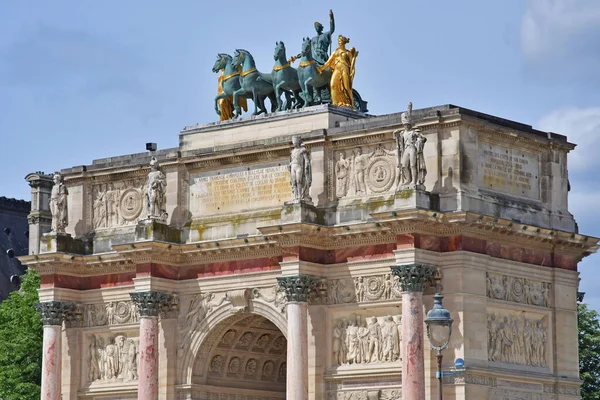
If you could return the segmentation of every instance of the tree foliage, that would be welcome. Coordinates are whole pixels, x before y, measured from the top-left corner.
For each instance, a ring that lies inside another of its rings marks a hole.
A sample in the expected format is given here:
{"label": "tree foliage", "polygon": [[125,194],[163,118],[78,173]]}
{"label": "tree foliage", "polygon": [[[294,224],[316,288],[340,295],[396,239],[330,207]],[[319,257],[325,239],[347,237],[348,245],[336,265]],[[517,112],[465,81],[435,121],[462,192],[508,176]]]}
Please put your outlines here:
{"label": "tree foliage", "polygon": [[581,395],[583,400],[595,400],[600,399],[600,317],[597,312],[589,308],[584,304],[578,304],[578,326],[579,334],[578,338],[579,344],[579,359],[580,379],[582,380]]}
{"label": "tree foliage", "polygon": [[0,304],[0,399],[7,400],[28,400],[40,398],[42,355],[43,328],[40,316],[34,307],[38,300],[37,290],[40,284],[40,276],[30,269],[23,278],[20,291],[11,293],[8,299]]}

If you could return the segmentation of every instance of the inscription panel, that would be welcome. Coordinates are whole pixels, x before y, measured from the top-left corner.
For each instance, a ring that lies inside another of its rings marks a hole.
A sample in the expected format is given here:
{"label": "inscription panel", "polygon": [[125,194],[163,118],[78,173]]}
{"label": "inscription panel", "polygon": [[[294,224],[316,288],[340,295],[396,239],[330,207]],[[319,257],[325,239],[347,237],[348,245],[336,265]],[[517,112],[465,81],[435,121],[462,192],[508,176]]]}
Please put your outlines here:
{"label": "inscription panel", "polygon": [[539,156],[533,153],[524,151],[519,149],[512,149],[497,145],[488,143],[481,143],[478,150],[478,183],[479,187],[501,192],[517,196],[538,200],[540,196],[539,183]]}
{"label": "inscription panel", "polygon": [[189,209],[193,217],[200,217],[215,214],[229,213],[244,210],[278,206],[291,199],[290,175],[287,166],[276,165],[267,167],[250,169],[246,168],[229,169],[221,172],[199,173],[190,175]]}

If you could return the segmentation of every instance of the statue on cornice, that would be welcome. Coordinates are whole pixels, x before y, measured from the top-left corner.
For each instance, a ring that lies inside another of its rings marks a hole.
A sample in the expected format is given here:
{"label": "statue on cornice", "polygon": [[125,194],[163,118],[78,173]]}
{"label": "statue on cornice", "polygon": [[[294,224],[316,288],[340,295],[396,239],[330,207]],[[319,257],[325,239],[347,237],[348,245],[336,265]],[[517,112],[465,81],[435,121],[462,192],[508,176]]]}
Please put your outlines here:
{"label": "statue on cornice", "polygon": [[57,171],[53,177],[54,185],[51,192],[51,196],[49,202],[50,210],[52,215],[51,230],[52,233],[65,233],[65,230],[68,223],[68,206],[67,202],[68,192],[64,182],[63,175]]}
{"label": "statue on cornice", "polygon": [[402,129],[395,130],[393,134],[396,140],[397,147],[399,174],[400,178],[399,181],[398,190],[411,189],[419,189],[424,190],[424,183],[427,172],[423,152],[426,139],[418,128],[413,127],[412,116],[412,103],[408,103],[407,111],[401,114]]}
{"label": "statue on cornice", "polygon": [[148,175],[146,187],[147,213],[147,219],[159,219],[163,220],[167,218],[166,207],[166,188],[167,184],[166,177],[160,168],[158,161],[155,157],[151,157],[150,166],[151,170]]}
{"label": "statue on cornice", "polygon": [[292,139],[293,147],[290,158],[290,163],[288,167],[290,174],[290,181],[292,188],[293,201],[298,202],[302,202],[313,203],[309,193],[312,180],[311,158],[309,153],[303,144],[300,136],[293,136]]}

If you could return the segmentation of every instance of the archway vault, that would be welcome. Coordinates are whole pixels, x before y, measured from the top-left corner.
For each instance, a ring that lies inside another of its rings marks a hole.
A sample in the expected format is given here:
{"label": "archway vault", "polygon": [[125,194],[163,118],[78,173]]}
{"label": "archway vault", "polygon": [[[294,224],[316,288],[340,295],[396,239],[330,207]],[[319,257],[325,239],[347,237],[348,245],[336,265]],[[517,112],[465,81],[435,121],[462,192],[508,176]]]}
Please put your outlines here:
{"label": "archway vault", "polygon": [[250,395],[254,398],[285,398],[287,345],[286,332],[287,324],[285,314],[271,304],[257,299],[252,299],[244,311],[236,310],[226,303],[213,309],[204,319],[196,329],[190,343],[183,356],[180,382],[186,385],[191,385],[193,392],[204,392],[210,399],[212,394],[222,396],[214,398],[230,398],[222,395],[228,395],[240,398],[238,394]]}

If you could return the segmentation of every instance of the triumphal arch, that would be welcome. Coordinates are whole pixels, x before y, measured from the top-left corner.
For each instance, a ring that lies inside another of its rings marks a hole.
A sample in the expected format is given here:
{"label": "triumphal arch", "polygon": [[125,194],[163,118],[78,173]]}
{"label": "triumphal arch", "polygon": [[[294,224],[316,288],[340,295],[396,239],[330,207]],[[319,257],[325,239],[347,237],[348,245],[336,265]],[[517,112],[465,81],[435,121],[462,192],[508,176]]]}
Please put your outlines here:
{"label": "triumphal arch", "polygon": [[[432,307],[432,293],[440,290],[454,321],[451,341],[443,359],[445,399],[577,399],[579,391],[576,319],[579,260],[596,249],[597,239],[581,235],[568,208],[567,154],[575,147],[564,136],[448,104],[379,116],[326,104],[261,116],[185,127],[177,148],[96,160],[89,165],[63,169],[55,175],[32,174],[31,255],[20,260],[41,274],[40,307],[44,323],[44,398],[82,399],[414,399],[405,389],[416,390],[417,396],[436,394],[435,357],[423,332],[423,313]],[[454,369],[454,359],[463,358],[464,368]],[[415,389],[403,377],[423,387]]]}
{"label": "triumphal arch", "polygon": [[[442,363],[444,398],[459,400],[566,400],[579,398],[577,325],[578,261],[596,250],[598,239],[580,234],[568,207],[567,155],[575,147],[565,136],[449,104],[377,116],[368,114],[367,103],[352,85],[359,51],[345,48],[351,39],[339,34],[335,51],[329,54],[329,46],[336,43],[334,14],[330,11],[328,31],[315,22],[316,37],[303,39],[301,53],[288,59],[284,42],[276,42],[275,63],[270,74],[259,73],[249,50],[218,55],[212,71],[219,74],[215,107],[221,121],[183,128],[177,148],[157,150],[151,142],[144,153],[94,160],[91,164],[63,169],[51,175],[31,173],[26,178],[32,188],[29,255],[19,260],[41,274],[39,310],[44,324],[42,399],[247,400],[424,400],[437,394],[436,357],[424,332],[424,313],[433,307],[433,293],[441,292],[452,319],[452,335]],[[240,117],[251,99],[256,116]]]}

